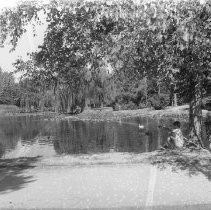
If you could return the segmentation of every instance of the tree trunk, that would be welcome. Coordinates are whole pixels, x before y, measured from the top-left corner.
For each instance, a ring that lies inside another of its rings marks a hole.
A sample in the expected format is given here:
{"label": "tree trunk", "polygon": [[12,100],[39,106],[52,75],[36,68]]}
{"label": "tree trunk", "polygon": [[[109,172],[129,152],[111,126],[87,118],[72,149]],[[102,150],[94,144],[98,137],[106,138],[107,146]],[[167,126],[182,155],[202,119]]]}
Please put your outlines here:
{"label": "tree trunk", "polygon": [[28,112],[30,112],[30,100],[28,96],[27,97],[25,103],[26,103],[25,107],[25,111]]}
{"label": "tree trunk", "polygon": [[169,106],[173,106],[174,104],[174,85],[172,84],[170,84],[170,95],[169,102]]}
{"label": "tree trunk", "polygon": [[[145,147],[145,152],[149,152],[149,135],[146,135],[145,140],[146,138]],[[146,128],[149,132],[149,120],[150,119],[146,118]]]}
{"label": "tree trunk", "polygon": [[206,139],[211,145],[211,114],[208,113],[206,117],[205,127],[206,129]]}
{"label": "tree trunk", "polygon": [[161,84],[162,83],[158,82],[158,95],[160,99],[161,93]]}
{"label": "tree trunk", "polygon": [[189,113],[189,120],[190,132],[189,136],[192,141],[201,147],[204,147],[202,139],[202,108],[201,110],[202,102],[202,82],[199,78],[197,85],[196,83],[194,90],[192,95],[192,100],[190,100]]}
{"label": "tree trunk", "polygon": [[72,93],[68,91],[67,102],[67,113],[71,113],[73,111],[72,108],[73,102],[73,98]]}
{"label": "tree trunk", "polygon": [[90,100],[86,95],[85,98],[85,103],[84,110],[88,110],[89,108]]}
{"label": "tree trunk", "polygon": [[91,108],[89,107],[90,103],[89,90],[89,87],[90,89],[88,82],[84,87],[83,94],[84,92],[84,105],[83,110],[87,110]]}
{"label": "tree trunk", "polygon": [[102,101],[101,100],[100,107],[101,108],[105,107],[104,106]]}
{"label": "tree trunk", "polygon": [[43,94],[39,104],[40,109],[43,113],[44,110],[45,102]]}
{"label": "tree trunk", "polygon": [[56,80],[53,88],[53,92],[54,96],[53,99],[54,97],[53,106],[55,113],[59,113],[60,102],[59,101],[59,93],[57,83],[57,82]]}
{"label": "tree trunk", "polygon": [[54,97],[55,97],[55,99],[54,104],[56,114],[57,113],[59,113],[60,103],[59,95],[57,94],[59,94],[57,90]]}
{"label": "tree trunk", "polygon": [[162,138],[161,133],[161,129],[159,127],[160,123],[160,119],[158,119],[157,124],[158,124],[157,129],[158,141],[157,139],[158,147],[156,148],[160,148],[161,146],[161,142]]}
{"label": "tree trunk", "polygon": [[172,105],[177,106],[178,105],[177,100],[177,95],[178,94],[174,93],[174,104]]}
{"label": "tree trunk", "polygon": [[145,106],[147,107],[148,103],[148,88],[147,79],[146,75],[144,79],[145,81],[145,100],[146,98],[145,104],[146,102]]}

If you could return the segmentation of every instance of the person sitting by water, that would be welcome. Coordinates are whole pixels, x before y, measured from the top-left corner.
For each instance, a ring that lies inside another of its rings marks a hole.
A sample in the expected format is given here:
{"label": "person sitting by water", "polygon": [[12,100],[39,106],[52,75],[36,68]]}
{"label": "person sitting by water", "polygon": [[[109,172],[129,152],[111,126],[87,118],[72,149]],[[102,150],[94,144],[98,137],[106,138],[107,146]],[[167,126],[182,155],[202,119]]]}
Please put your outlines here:
{"label": "person sitting by water", "polygon": [[208,139],[209,143],[209,148],[211,151],[211,134]]}
{"label": "person sitting by water", "polygon": [[[167,142],[162,148],[168,149],[167,148],[173,149],[178,148],[183,148],[185,144],[185,139],[187,139],[183,136],[180,126],[181,128],[181,125],[179,121],[175,121],[173,124],[173,127],[175,128],[171,129],[167,128],[169,131],[170,129],[170,135],[167,140]],[[161,126],[161,127],[166,128],[166,127]]]}

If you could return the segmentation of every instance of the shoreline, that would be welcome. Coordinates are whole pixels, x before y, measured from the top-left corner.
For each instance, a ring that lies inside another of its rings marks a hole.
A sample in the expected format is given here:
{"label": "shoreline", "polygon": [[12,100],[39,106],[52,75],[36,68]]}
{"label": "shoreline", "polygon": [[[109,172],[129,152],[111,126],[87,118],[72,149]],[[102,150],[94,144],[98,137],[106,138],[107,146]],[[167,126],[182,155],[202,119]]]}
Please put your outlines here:
{"label": "shoreline", "polygon": [[[0,115],[3,116],[42,116],[47,117],[52,119],[61,120],[69,119],[73,120],[92,121],[118,121],[122,119],[129,118],[141,117],[160,118],[173,118],[182,120],[187,121],[189,120],[189,106],[187,105],[182,105],[184,106],[170,107],[165,108],[167,109],[159,110],[153,110],[149,108],[133,110],[124,110],[114,111],[108,110],[110,111],[104,110],[86,110],[79,114],[73,115],[64,114],[52,112],[37,112],[27,113],[13,112],[9,113],[0,111]],[[211,111],[203,110],[202,109],[202,114],[204,119],[207,118],[211,120]]]}
{"label": "shoreline", "polygon": [[100,153],[78,154],[72,155],[66,154],[47,157],[43,156],[35,156],[30,154],[26,155],[22,155],[18,157],[8,157],[0,159],[0,168],[15,167],[22,167],[25,163],[27,159],[37,159],[37,161],[33,162],[33,165],[39,168],[58,167],[83,167],[107,165],[121,165],[146,164],[158,166],[164,164],[167,166],[174,166],[175,163],[178,166],[187,166],[186,170],[188,170],[196,165],[201,165],[199,166],[211,172],[210,164],[211,160],[211,152],[206,149],[191,149],[185,148],[178,150],[157,150],[150,152],[137,153],[123,152],[112,152]]}
{"label": "shoreline", "polygon": [[199,164],[204,167],[209,165],[211,160],[211,153],[206,149],[197,149],[193,150],[185,148],[181,150],[157,150],[150,152],[139,153],[119,152],[97,153],[89,154],[67,155],[63,155],[54,157],[46,158],[41,159],[38,165],[42,168],[43,167],[59,166],[77,167],[90,166],[111,165],[146,164],[155,165],[159,166],[161,163],[165,163],[167,165],[172,166],[178,162],[181,166],[187,163],[187,168],[192,164]]}
{"label": "shoreline", "polygon": [[[187,105],[182,105],[184,106],[171,107],[161,110],[152,110],[148,108],[144,109],[132,110],[109,111],[90,110],[86,110],[83,112],[77,115],[67,116],[63,116],[64,119],[80,120],[89,121],[118,121],[122,119],[129,118],[141,117],[146,118],[144,117],[157,118],[170,118],[179,119],[184,121],[188,121],[189,119],[189,106]],[[202,110],[202,114],[204,119],[207,118],[211,119],[211,112],[206,110]]]}

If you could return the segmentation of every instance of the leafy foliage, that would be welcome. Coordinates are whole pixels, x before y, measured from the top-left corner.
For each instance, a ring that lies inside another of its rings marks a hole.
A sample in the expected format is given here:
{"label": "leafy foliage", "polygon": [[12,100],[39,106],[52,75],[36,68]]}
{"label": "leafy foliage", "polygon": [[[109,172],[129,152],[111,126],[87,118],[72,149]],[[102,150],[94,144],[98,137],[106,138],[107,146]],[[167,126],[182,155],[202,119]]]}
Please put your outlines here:
{"label": "leafy foliage", "polygon": [[[190,123],[193,135],[199,140],[201,131],[201,106],[204,84],[210,72],[211,59],[210,48],[211,5],[209,1],[202,3],[198,0],[187,1],[183,0],[179,1],[142,1],[138,3],[134,1],[62,1],[52,0],[50,4],[40,5],[30,2],[21,4],[14,10],[5,9],[0,16],[1,26],[1,39],[2,45],[9,36],[14,50],[20,36],[24,33],[26,25],[34,21],[39,23],[39,13],[44,12],[45,20],[48,24],[43,44],[38,52],[33,53],[31,61],[33,68],[26,67],[26,76],[53,86],[60,108],[69,112],[78,102],[85,107],[91,103],[100,105],[105,104],[120,103],[133,104],[137,106],[145,101],[147,106],[149,98],[158,109],[166,105],[161,98],[161,88],[166,94],[176,90],[184,100],[190,103]],[[139,83],[141,79],[145,81],[141,87]]]}
{"label": "leafy foliage", "polygon": [[5,72],[2,71],[0,67],[0,104],[14,104],[18,103],[18,99],[19,95],[18,85],[16,84],[15,84],[13,75],[11,73]]}

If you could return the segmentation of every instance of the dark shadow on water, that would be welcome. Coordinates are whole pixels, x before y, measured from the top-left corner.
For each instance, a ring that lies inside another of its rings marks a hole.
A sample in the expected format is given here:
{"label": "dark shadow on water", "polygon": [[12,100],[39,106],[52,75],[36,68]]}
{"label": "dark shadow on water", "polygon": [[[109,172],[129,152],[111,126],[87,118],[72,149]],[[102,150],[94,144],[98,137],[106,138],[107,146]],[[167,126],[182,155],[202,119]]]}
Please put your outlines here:
{"label": "dark shadow on water", "polygon": [[153,165],[156,165],[159,169],[163,170],[170,166],[172,167],[172,171],[175,172],[186,171],[189,176],[192,176],[202,174],[210,181],[211,181],[211,156],[208,151],[204,153],[199,151],[190,152],[192,151],[185,152],[173,150],[168,150],[164,151],[160,151],[153,155],[148,158],[149,162]]}
{"label": "dark shadow on water", "polygon": [[24,174],[25,170],[35,168],[35,163],[39,160],[41,156],[36,156],[38,157],[23,157],[11,159],[0,159],[0,194],[9,193],[7,192],[16,191],[21,189],[24,187],[29,183],[35,181],[32,176],[28,176]]}

